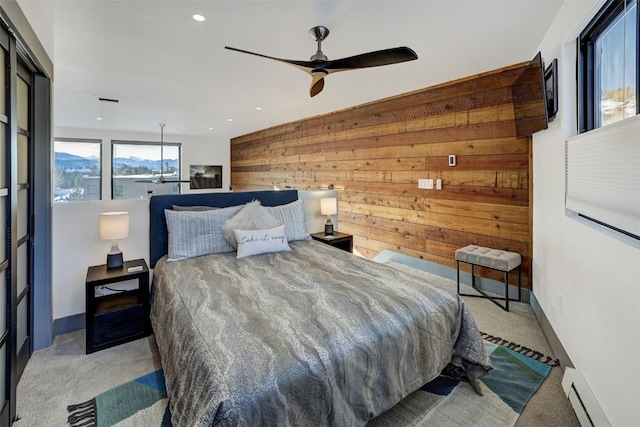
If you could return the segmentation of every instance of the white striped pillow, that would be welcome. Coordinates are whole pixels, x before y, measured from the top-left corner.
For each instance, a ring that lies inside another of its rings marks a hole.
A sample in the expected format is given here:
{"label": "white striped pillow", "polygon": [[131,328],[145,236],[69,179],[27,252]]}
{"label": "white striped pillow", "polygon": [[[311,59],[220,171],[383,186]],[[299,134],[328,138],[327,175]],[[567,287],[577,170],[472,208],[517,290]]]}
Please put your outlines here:
{"label": "white striped pillow", "polygon": [[222,230],[222,224],[242,208],[242,205],[225,208],[205,211],[179,211],[164,209],[168,232],[168,261],[176,261],[209,254],[231,252],[235,250],[225,239]]}
{"label": "white striped pillow", "polygon": [[303,208],[303,203],[300,199],[296,201],[285,205],[275,206],[273,207],[265,206],[269,213],[279,221],[279,223],[284,225],[288,242],[299,240],[310,240],[311,238],[307,230]]}

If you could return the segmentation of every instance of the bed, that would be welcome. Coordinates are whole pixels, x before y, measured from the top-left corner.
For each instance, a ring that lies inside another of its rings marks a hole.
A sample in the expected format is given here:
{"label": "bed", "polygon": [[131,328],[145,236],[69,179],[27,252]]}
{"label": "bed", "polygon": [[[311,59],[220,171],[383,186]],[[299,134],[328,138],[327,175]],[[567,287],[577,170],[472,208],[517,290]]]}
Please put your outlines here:
{"label": "bed", "polygon": [[[290,219],[274,214],[299,205],[297,190],[281,191],[153,196],[150,201],[150,261],[153,271],[151,319],[164,371],[173,426],[245,425],[362,426],[444,371],[467,379],[477,392],[482,392],[478,380],[492,368],[469,309],[457,295],[428,284],[414,276],[301,236],[285,236],[286,249],[239,258],[246,237],[235,229],[238,250],[183,258],[176,249],[175,216],[222,215],[225,209],[238,209],[256,199],[290,229]],[[208,214],[174,212],[187,206],[220,208]],[[283,227],[275,227],[273,237],[282,233]]]}

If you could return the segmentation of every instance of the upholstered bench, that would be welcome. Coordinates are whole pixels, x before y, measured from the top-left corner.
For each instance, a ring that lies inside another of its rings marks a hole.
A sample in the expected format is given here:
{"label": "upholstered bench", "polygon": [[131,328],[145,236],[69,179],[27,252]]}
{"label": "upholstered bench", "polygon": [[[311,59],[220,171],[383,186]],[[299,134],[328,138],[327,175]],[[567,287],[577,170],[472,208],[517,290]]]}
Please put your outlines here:
{"label": "upholstered bench", "polygon": [[[482,297],[487,298],[506,311],[509,311],[509,301],[520,301],[521,297],[521,255],[517,253],[500,250],[474,245],[470,245],[456,250],[455,255],[457,271],[457,291],[459,295],[466,296]],[[505,304],[503,305],[496,301],[498,297],[487,294],[482,290],[476,287],[474,269],[476,265],[504,272],[505,292],[504,296]],[[482,295],[460,293],[460,261],[471,265],[471,287]],[[517,268],[518,270],[518,295],[517,299],[509,298],[509,294],[508,273]]]}

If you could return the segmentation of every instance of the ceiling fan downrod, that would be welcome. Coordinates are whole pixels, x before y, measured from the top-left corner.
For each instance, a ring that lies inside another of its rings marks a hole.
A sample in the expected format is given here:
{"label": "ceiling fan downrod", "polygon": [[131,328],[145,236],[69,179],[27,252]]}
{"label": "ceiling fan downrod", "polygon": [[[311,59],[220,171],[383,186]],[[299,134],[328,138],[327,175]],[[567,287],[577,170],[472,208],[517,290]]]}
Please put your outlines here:
{"label": "ceiling fan downrod", "polygon": [[163,131],[166,124],[161,122],[159,125],[161,129],[161,152],[160,173],[160,177],[161,181],[163,179],[164,161],[164,155],[163,157],[164,151],[164,144]]}
{"label": "ceiling fan downrod", "polygon": [[317,43],[317,53],[310,58],[313,61],[327,61],[328,59],[323,53],[321,49],[321,45],[322,41],[328,37],[329,33],[328,27],[321,26],[317,26],[310,29],[309,32],[311,36]]}

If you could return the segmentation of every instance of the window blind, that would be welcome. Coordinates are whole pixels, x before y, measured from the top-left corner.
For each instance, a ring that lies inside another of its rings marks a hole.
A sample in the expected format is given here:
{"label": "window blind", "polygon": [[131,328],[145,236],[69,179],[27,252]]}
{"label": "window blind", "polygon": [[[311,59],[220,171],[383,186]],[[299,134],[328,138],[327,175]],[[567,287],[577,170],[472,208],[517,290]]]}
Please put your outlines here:
{"label": "window blind", "polygon": [[640,114],[628,119],[572,137],[566,141],[566,208],[611,227],[616,228],[640,237]]}

